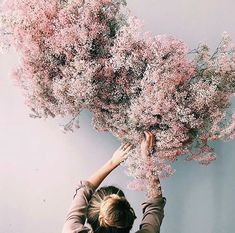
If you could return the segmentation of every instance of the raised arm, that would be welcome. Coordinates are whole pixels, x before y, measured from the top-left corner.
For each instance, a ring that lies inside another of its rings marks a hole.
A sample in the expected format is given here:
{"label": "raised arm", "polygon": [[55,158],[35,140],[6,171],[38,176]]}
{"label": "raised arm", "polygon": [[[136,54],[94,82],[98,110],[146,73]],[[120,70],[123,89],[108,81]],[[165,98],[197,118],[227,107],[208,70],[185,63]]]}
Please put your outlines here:
{"label": "raised arm", "polygon": [[133,146],[129,143],[124,143],[126,144],[122,144],[114,153],[111,159],[107,161],[104,165],[93,174],[89,177],[88,181],[96,188],[101,184],[101,183],[107,176],[110,172],[120,165],[121,162],[126,159],[127,153],[132,147]]}
{"label": "raised arm", "polygon": [[146,176],[148,181],[147,186],[147,193],[146,193],[148,198],[157,197],[162,197],[161,186],[159,178],[157,174],[153,174],[153,171],[151,170],[152,160],[150,153],[150,152],[153,147],[155,143],[155,137],[152,133],[148,131],[144,131],[145,137],[146,138],[142,140],[141,145],[141,155],[143,158],[146,165]]}
{"label": "raised arm", "polygon": [[73,233],[86,232],[90,232],[90,229],[84,225],[86,217],[86,212],[87,206],[90,200],[92,195],[97,188],[109,173],[114,169],[119,166],[119,164],[127,157],[127,152],[131,149],[131,145],[126,143],[120,146],[114,153],[111,159],[106,162],[102,167],[92,174],[88,180],[80,181],[79,182],[76,188],[76,192],[74,196],[69,209],[67,213],[62,231],[62,233]]}
{"label": "raised arm", "polygon": [[152,172],[150,168],[151,168],[151,160],[150,151],[154,145],[155,141],[155,137],[154,136],[151,132],[146,131],[144,132],[145,136],[145,140],[144,138],[141,144],[141,153],[145,161],[146,165],[146,177],[148,177],[147,192],[147,199],[146,201],[142,203],[143,216],[138,233],[150,233],[154,232],[156,233],[160,233],[160,229],[162,221],[164,217],[164,207],[166,202],[166,198],[162,196],[160,181],[158,177],[154,174]]}

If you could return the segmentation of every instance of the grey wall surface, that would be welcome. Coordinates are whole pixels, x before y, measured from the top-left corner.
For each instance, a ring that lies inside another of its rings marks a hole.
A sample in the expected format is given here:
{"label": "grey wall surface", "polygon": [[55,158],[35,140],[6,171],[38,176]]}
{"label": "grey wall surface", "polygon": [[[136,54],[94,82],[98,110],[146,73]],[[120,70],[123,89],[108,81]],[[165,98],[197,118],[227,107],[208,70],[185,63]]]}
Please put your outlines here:
{"label": "grey wall surface", "polygon": [[[74,133],[63,134],[58,127],[59,119],[35,120],[28,117],[29,112],[19,89],[15,87],[9,77],[9,72],[17,61],[17,56],[13,52],[0,57],[0,195],[0,233],[56,233],[61,232],[65,215],[72,199],[76,185],[80,179],[85,179],[109,159],[114,151],[121,143],[109,133],[98,133],[91,126],[91,114],[84,110],[80,117],[81,128]],[[174,164],[176,171],[175,175],[168,179],[161,181],[167,201],[165,208],[165,216],[161,229],[161,233],[235,233],[235,168],[235,141],[231,142],[220,142],[214,143],[219,158],[209,166],[204,167],[195,162],[185,162],[181,160]],[[146,29],[158,34],[173,34],[185,41],[193,48],[201,41],[207,41],[213,49],[219,42],[223,31],[228,31],[235,40],[235,21],[234,12],[235,4],[234,0],[176,0],[172,1],[162,0],[128,0],[129,6],[135,15],[144,20]],[[133,232],[138,229],[141,218],[141,204],[144,199],[144,193],[139,193],[128,190],[126,186],[130,178],[125,175],[123,168],[119,167],[105,180],[104,185],[113,184],[122,188],[125,192],[135,210],[138,217],[133,228]]]}

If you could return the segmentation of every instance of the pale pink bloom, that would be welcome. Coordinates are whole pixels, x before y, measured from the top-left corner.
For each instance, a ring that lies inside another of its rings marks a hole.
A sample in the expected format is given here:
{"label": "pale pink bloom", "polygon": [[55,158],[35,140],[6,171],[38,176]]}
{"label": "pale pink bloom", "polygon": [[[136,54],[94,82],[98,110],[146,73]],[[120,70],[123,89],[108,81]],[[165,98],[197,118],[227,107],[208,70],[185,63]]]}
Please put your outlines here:
{"label": "pale pink bloom", "polygon": [[[230,98],[235,92],[235,49],[228,34],[224,33],[220,45],[214,54],[206,44],[200,44],[189,59],[189,48],[183,41],[171,35],[154,35],[143,32],[143,24],[138,18],[131,15],[122,0],[72,0],[68,1],[22,0],[6,0],[2,6],[1,23],[0,31],[1,35],[0,41],[12,44],[20,54],[20,65],[14,69],[13,76],[15,82],[21,89],[25,98],[25,103],[32,111],[31,116],[44,118],[60,116],[72,118],[64,127],[65,132],[79,128],[78,118],[82,109],[88,109],[92,114],[92,125],[98,131],[108,131],[122,141],[133,143],[135,146],[124,165],[128,174],[134,178],[134,183],[129,185],[136,189],[142,189],[146,181],[146,174],[152,170],[162,178],[173,175],[175,171],[169,162],[174,162],[181,156],[189,154],[188,160],[194,160],[206,165],[216,159],[213,149],[207,145],[210,140],[229,139],[234,138],[235,125],[235,118],[234,114],[230,117],[226,116],[226,111],[231,102]],[[155,136],[157,140],[152,156],[152,165],[147,168],[140,153],[140,144],[143,138],[143,130],[150,130]]]}

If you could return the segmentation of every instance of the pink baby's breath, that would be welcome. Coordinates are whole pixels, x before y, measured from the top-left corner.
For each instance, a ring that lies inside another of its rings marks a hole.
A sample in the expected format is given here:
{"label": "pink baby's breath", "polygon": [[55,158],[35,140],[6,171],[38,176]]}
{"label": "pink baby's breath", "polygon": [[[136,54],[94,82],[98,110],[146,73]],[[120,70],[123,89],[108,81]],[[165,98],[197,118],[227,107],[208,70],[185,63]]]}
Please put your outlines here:
{"label": "pink baby's breath", "polygon": [[[211,52],[206,44],[199,44],[197,48],[191,51],[183,41],[171,35],[160,35],[154,36],[150,33],[143,32],[143,24],[138,18],[131,15],[127,9],[123,0],[74,0],[70,1],[20,0],[6,0],[1,8],[1,24],[0,28],[2,47],[7,47],[9,43],[19,52],[21,60],[20,65],[14,69],[13,78],[22,91],[27,105],[32,111],[31,116],[43,118],[59,116],[72,118],[64,127],[64,131],[71,131],[75,128],[79,128],[79,115],[82,109],[88,109],[92,114],[92,125],[98,131],[108,131],[124,142],[130,142],[136,146],[129,152],[129,156],[124,164],[128,174],[136,179],[128,186],[138,190],[142,190],[146,182],[146,173],[150,171],[163,178],[173,175],[175,171],[170,164],[183,155],[188,155],[187,160],[197,161],[201,164],[207,165],[217,158],[212,148],[208,145],[209,141],[223,139],[229,140],[235,138],[235,114],[227,114],[227,110],[231,103],[230,97],[235,93],[235,48],[228,33],[223,34],[221,42],[215,52]],[[140,152],[140,144],[144,135],[143,130],[150,130],[156,136],[156,143],[151,158],[153,163],[147,168]]]}

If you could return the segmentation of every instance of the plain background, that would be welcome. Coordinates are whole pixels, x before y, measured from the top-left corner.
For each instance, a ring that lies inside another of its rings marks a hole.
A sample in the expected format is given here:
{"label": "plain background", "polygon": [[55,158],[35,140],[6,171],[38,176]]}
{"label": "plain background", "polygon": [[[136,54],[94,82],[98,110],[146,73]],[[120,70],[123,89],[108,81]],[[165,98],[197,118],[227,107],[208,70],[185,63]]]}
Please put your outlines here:
{"label": "plain background", "polygon": [[[91,114],[87,111],[83,111],[80,117],[81,128],[74,133],[64,134],[59,129],[60,120],[53,119],[41,120],[28,118],[29,110],[24,104],[24,99],[19,89],[13,85],[9,75],[12,68],[18,60],[14,52],[0,56],[0,195],[0,233],[56,233],[61,232],[65,216],[75,191],[75,187],[80,179],[85,179],[105,162],[120,145],[120,141],[109,133],[98,133],[91,127]],[[235,142],[219,142],[213,143],[219,158],[209,166],[204,167],[195,162],[185,162],[181,160],[174,164],[176,171],[175,175],[168,179],[161,182],[167,202],[165,208],[165,216],[161,229],[161,233],[233,233],[235,228],[235,168]],[[151,0],[128,0],[129,6],[133,13],[145,21],[145,29],[158,34],[172,34],[183,40],[193,49],[201,41],[207,41],[213,50],[219,42],[223,31],[227,31],[235,40],[235,19],[234,14],[235,4],[234,0]],[[138,229],[141,218],[141,203],[144,199],[144,193],[139,193],[127,190],[126,185],[130,178],[125,175],[123,167],[118,167],[106,180],[103,184],[113,184],[122,188],[136,211],[138,217],[133,228],[133,232]]]}

